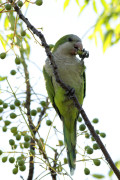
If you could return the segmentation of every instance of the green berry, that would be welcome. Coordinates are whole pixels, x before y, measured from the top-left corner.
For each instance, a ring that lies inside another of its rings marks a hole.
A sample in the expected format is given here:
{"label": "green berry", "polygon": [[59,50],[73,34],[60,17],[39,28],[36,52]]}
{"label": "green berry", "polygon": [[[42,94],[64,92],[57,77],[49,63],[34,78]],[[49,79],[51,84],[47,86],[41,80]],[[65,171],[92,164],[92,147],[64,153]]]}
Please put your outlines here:
{"label": "green berry", "polygon": [[3,100],[1,98],[0,100],[0,105],[4,104],[3,103]]}
{"label": "green berry", "polygon": [[5,163],[6,162],[8,157],[6,156],[4,157],[2,157],[2,162]]}
{"label": "green berry", "polygon": [[99,134],[99,130],[95,130],[97,134]]}
{"label": "green berry", "polygon": [[15,143],[16,142],[12,139],[10,139],[9,142],[10,145],[14,145]]}
{"label": "green berry", "polygon": [[26,170],[26,166],[24,165],[22,166],[20,166],[19,169],[21,171],[25,171]]}
{"label": "green berry", "polygon": [[47,120],[46,123],[47,126],[51,126],[52,122],[51,120]]}
{"label": "green berry", "polygon": [[19,65],[21,62],[20,58],[18,57],[16,57],[15,60],[15,64]]}
{"label": "green berry", "polygon": [[85,138],[89,138],[90,136],[90,134],[89,133],[85,133]]}
{"label": "green berry", "polygon": [[10,74],[12,75],[16,75],[16,71],[15,70],[11,70]]}
{"label": "green berry", "polygon": [[61,140],[59,140],[59,146],[63,146],[63,141]]}
{"label": "green berry", "polygon": [[106,134],[104,133],[100,133],[100,136],[103,138],[107,137],[106,136]]}
{"label": "green berry", "polygon": [[31,109],[31,114],[32,116],[36,116],[37,112],[34,108],[32,111]]}
{"label": "green berry", "polygon": [[3,103],[3,107],[5,110],[8,106],[8,104],[7,103]]}
{"label": "green berry", "polygon": [[24,158],[22,156],[18,156],[17,159],[17,161],[22,160]]}
{"label": "green berry", "polygon": [[3,151],[1,149],[0,151],[0,155],[2,155]]}
{"label": "green berry", "polygon": [[86,128],[85,124],[81,124],[79,127],[80,132],[81,131],[84,131]]}
{"label": "green berry", "polygon": [[24,139],[26,142],[30,141],[30,136],[29,135],[25,135],[24,138]]}
{"label": "green berry", "polygon": [[22,1],[18,1],[18,3],[17,3],[19,7],[22,7],[23,6],[23,2]]}
{"label": "green berry", "polygon": [[41,112],[41,108],[39,106],[37,109],[37,112]]}
{"label": "green berry", "polygon": [[21,135],[20,134],[16,134],[16,140],[20,140],[21,139]]}
{"label": "green berry", "polygon": [[20,148],[23,149],[24,147],[23,143],[20,143]]}
{"label": "green berry", "polygon": [[91,140],[94,141],[95,141],[94,137],[92,135]]}
{"label": "green berry", "polygon": [[4,121],[5,125],[6,126],[7,126],[11,124],[11,121],[7,120]]}
{"label": "green berry", "polygon": [[24,161],[23,159],[19,160],[18,159],[18,164],[19,166],[23,166],[25,162]]}
{"label": "green berry", "polygon": [[11,10],[11,4],[6,4],[5,6],[6,10]]}
{"label": "green berry", "polygon": [[16,133],[13,133],[13,136],[16,136],[18,132],[14,132]]}
{"label": "green berry", "polygon": [[99,147],[97,143],[96,143],[94,144],[93,145],[93,149],[95,150],[99,149]]}
{"label": "green berry", "polygon": [[94,123],[98,123],[99,122],[98,118],[94,118],[92,122]]}
{"label": "green berry", "polygon": [[15,107],[12,103],[10,106],[11,111],[12,110],[16,109],[15,108]]}
{"label": "green berry", "polygon": [[26,35],[26,31],[22,31],[21,34],[21,36],[25,36]]}
{"label": "green berry", "polygon": [[68,159],[66,158],[64,158],[64,164],[67,164],[68,163]]}
{"label": "green berry", "polygon": [[10,157],[9,160],[10,163],[14,163],[15,162],[15,158],[14,157]]}
{"label": "green berry", "polygon": [[13,150],[17,148],[17,145],[15,143],[12,147]]}
{"label": "green berry", "polygon": [[36,5],[40,6],[44,3],[43,2],[42,0],[36,0],[35,4],[36,2]]}
{"label": "green berry", "polygon": [[17,133],[17,127],[13,127],[10,129],[12,133]]}
{"label": "green berry", "polygon": [[78,117],[78,122],[82,122],[82,118],[80,117]]}
{"label": "green berry", "polygon": [[17,157],[17,161],[22,160],[26,157],[22,154],[20,154],[22,155]]}
{"label": "green berry", "polygon": [[86,147],[85,145],[85,147],[86,152],[88,148],[89,148],[91,147],[87,145]]}
{"label": "green berry", "polygon": [[87,154],[92,154],[93,153],[93,149],[90,147],[88,147],[87,150]]}
{"label": "green berry", "polygon": [[17,174],[18,173],[18,169],[19,168],[15,167],[12,172],[14,173],[12,174]]}
{"label": "green berry", "polygon": [[7,131],[7,127],[5,126],[2,127],[3,132],[6,132]]}
{"label": "green berry", "polygon": [[1,53],[0,56],[1,59],[5,59],[6,57],[6,53]]}
{"label": "green berry", "polygon": [[4,112],[3,111],[3,107],[0,107],[0,113]]}
{"label": "green berry", "polygon": [[84,171],[85,175],[89,175],[90,174],[90,170],[87,168],[85,168]]}
{"label": "green berry", "polygon": [[30,147],[30,143],[28,142],[24,142],[24,148],[29,148]]}
{"label": "green berry", "polygon": [[46,105],[47,105],[45,101],[41,101],[40,104],[43,106],[41,107],[46,107]]}
{"label": "green berry", "polygon": [[14,119],[18,116],[14,113],[11,113],[10,116],[11,119]]}
{"label": "green berry", "polygon": [[93,161],[96,166],[99,166],[101,163],[102,162],[98,159],[94,159]]}
{"label": "green berry", "polygon": [[19,100],[15,100],[14,105],[15,103],[15,106],[19,107],[21,103]]}

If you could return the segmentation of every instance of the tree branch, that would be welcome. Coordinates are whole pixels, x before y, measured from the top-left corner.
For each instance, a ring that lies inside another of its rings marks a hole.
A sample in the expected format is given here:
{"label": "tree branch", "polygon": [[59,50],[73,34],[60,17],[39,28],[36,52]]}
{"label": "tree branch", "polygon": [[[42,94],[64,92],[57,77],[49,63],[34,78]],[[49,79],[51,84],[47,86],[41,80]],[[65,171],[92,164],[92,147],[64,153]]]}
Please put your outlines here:
{"label": "tree branch", "polygon": [[[15,3],[14,8],[15,10],[19,16],[19,18],[23,20],[29,29],[31,29],[33,33],[37,35],[41,41],[42,42],[42,46],[44,46],[46,53],[48,57],[49,58],[53,68],[53,72],[55,76],[56,80],[59,84],[65,91],[70,92],[70,87],[65,84],[64,83],[60,78],[57,71],[57,67],[55,63],[54,58],[51,52],[50,51],[48,44],[47,44],[45,39],[42,33],[35,28],[28,20],[28,19],[24,17],[24,16],[16,4]],[[73,99],[74,102],[76,107],[77,107],[82,116],[84,120],[86,125],[90,131],[92,135],[98,144],[102,151],[106,159],[106,160],[109,164],[112,169],[118,178],[119,180],[120,178],[120,172],[115,165],[109,154],[106,149],[100,138],[95,131],[94,128],[90,122],[84,110],[79,103],[77,98],[75,94],[74,95],[69,93],[70,98]]]}
{"label": "tree branch", "polygon": [[[21,52],[21,56],[23,61],[22,63],[24,70],[25,77],[26,89],[26,101],[25,106],[27,110],[27,116],[30,128],[32,131],[35,137],[35,132],[34,130],[35,128],[33,123],[32,120],[30,113],[31,96],[31,87],[30,83],[29,74],[27,67],[27,65],[23,56],[22,50]],[[29,161],[29,172],[27,180],[31,180],[33,179],[34,167],[34,156],[30,156]],[[30,145],[30,150],[33,149],[31,150],[35,151],[35,140],[31,136]]]}

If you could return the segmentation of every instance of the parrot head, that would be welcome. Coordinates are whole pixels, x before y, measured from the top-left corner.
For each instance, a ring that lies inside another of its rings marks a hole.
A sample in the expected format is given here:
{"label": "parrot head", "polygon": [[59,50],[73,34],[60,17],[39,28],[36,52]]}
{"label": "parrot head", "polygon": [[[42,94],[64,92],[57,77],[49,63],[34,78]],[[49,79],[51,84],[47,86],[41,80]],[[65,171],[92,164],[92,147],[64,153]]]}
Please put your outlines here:
{"label": "parrot head", "polygon": [[78,36],[71,34],[67,35],[66,35],[59,39],[56,43],[54,47],[53,53],[56,52],[61,54],[64,55],[74,56],[78,54],[78,51],[82,51],[83,49],[82,41],[81,40]]}

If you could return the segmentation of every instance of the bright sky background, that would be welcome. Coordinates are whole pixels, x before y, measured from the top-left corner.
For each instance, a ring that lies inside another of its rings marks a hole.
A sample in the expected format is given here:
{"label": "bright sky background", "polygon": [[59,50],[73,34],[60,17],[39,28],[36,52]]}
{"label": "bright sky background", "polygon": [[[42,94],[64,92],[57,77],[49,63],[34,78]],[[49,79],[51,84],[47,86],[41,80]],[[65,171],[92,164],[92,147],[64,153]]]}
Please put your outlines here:
{"label": "bright sky background", "polygon": [[[94,41],[88,40],[88,35],[93,31],[91,31],[82,39],[85,50],[89,50],[90,58],[85,60],[86,70],[87,87],[86,92],[86,97],[83,106],[90,120],[96,117],[99,118],[99,123],[96,127],[96,129],[99,129],[107,134],[105,140],[103,141],[106,145],[107,149],[111,156],[114,161],[119,160],[120,158],[119,140],[120,118],[120,85],[119,81],[120,73],[120,62],[119,53],[120,45],[118,44],[108,49],[104,55],[102,49],[102,45],[99,40],[98,45],[96,48]],[[95,21],[99,14],[97,16],[93,11],[92,6],[88,8],[83,12],[81,16],[78,16],[79,8],[73,0],[67,8],[63,13],[63,4],[64,0],[44,0],[43,6],[39,7],[35,5],[30,5],[26,15],[32,24],[37,28],[43,27],[43,33],[48,43],[49,44],[53,44],[61,37],[66,34],[72,33],[77,35],[82,38],[86,31],[95,24]],[[46,58],[46,55],[43,48],[36,44],[33,38],[31,49],[32,53],[29,59],[40,65],[41,70],[43,65]],[[7,164],[0,163],[1,176],[6,180],[8,179],[17,180],[21,179],[19,174],[15,176],[11,174],[11,169],[9,169]],[[81,165],[76,168],[75,174],[73,177],[74,180],[78,180],[79,178],[82,180],[90,180],[94,179],[90,176],[84,176],[83,171],[82,162]],[[90,165],[92,173],[103,173],[107,174],[109,169],[106,163],[101,163],[101,167],[97,167]],[[38,72],[35,73],[35,70],[31,68],[34,78],[38,75],[39,76]],[[41,78],[42,88],[43,93],[45,89],[43,78]],[[4,69],[4,72],[1,71],[4,75],[7,71],[8,73],[9,65]],[[3,145],[4,149],[6,145],[3,141],[2,137],[0,135],[0,140]],[[98,2],[99,12],[102,10]],[[28,173],[27,172],[22,173],[24,178],[24,175]],[[45,177],[44,180],[48,180],[48,176]],[[61,176],[60,180],[64,178]],[[65,178],[67,180],[70,178]],[[80,145],[80,142],[77,143]],[[113,179],[116,180],[116,178]]]}

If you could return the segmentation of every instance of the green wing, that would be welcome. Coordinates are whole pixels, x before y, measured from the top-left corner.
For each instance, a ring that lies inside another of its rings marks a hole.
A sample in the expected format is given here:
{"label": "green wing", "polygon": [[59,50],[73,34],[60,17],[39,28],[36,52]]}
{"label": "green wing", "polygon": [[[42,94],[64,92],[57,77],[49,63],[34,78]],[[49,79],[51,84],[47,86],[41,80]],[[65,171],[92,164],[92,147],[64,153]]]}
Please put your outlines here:
{"label": "green wing", "polygon": [[48,95],[53,106],[58,114],[61,120],[61,115],[56,105],[54,100],[55,94],[54,87],[52,82],[52,78],[53,77],[49,76],[50,75],[46,72],[45,67],[43,67],[43,73],[46,83],[46,87],[48,94]]}
{"label": "green wing", "polygon": [[85,98],[86,94],[86,75],[84,70],[83,74],[84,84],[84,94],[83,98]]}

